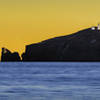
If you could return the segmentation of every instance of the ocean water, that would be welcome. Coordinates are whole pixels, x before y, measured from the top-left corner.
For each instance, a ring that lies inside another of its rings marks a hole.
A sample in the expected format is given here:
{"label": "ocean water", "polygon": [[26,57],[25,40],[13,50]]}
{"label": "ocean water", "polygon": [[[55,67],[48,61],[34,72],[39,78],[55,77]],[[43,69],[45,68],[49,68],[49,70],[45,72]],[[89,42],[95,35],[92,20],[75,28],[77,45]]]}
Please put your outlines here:
{"label": "ocean water", "polygon": [[42,62],[44,63],[39,62],[29,63],[14,63],[8,62],[10,63],[0,63],[0,100],[100,100],[100,63],[60,63],[52,62],[54,63],[46,62]]}

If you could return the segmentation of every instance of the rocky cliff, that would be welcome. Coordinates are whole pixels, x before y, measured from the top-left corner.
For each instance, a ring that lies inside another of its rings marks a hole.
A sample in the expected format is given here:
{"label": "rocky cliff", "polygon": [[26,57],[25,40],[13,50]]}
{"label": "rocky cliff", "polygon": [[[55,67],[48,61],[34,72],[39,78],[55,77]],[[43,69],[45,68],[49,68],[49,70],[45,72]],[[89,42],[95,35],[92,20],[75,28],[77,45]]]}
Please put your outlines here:
{"label": "rocky cliff", "polygon": [[[90,28],[83,30],[80,31],[70,35],[62,36],[46,40],[39,43],[27,45],[25,51],[22,55],[22,61],[100,61],[100,30],[98,30],[95,26],[95,30],[94,28],[92,29]],[[21,61],[21,60],[18,53],[11,53],[10,51],[6,50],[6,54],[4,49],[2,52],[1,61]]]}
{"label": "rocky cliff", "polygon": [[9,50],[5,48],[2,48],[1,61],[3,62],[16,61],[21,61],[19,54],[16,52],[13,53]]}
{"label": "rocky cliff", "polygon": [[26,47],[25,53],[22,54],[22,60],[25,61],[100,61],[100,31],[98,30],[93,30],[90,28],[83,30],[70,35],[58,37],[43,41],[39,43],[28,45]]}

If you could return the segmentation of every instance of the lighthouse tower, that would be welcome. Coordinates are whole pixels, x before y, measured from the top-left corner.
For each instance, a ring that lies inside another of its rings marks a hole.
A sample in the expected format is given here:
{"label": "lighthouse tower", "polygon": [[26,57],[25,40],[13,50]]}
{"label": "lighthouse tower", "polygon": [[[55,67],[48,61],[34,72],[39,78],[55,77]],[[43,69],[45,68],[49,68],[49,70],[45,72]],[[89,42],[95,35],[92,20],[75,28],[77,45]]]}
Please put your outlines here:
{"label": "lighthouse tower", "polygon": [[97,27],[93,26],[92,25],[91,30],[96,30],[100,31],[100,24],[98,24]]}
{"label": "lighthouse tower", "polygon": [[100,24],[98,24],[97,29],[98,30],[100,30]]}

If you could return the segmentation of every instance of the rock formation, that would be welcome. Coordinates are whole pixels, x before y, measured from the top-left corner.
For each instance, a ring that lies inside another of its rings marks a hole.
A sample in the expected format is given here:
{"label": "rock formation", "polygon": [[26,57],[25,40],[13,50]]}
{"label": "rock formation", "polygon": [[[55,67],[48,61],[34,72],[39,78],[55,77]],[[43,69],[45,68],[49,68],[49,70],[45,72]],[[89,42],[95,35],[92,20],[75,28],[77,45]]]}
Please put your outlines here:
{"label": "rock formation", "polygon": [[[22,55],[22,61],[100,61],[100,29],[99,31],[98,27],[93,28],[89,28],[75,33],[70,35],[62,36],[46,40],[39,43],[27,45],[25,51]],[[12,53],[8,50],[4,48],[2,50],[2,54],[1,61],[20,61],[20,58],[18,53]]]}
{"label": "rock formation", "polygon": [[22,60],[25,61],[100,61],[100,30],[97,30],[97,27],[96,30],[92,30],[91,28],[87,29],[86,29],[70,35],[58,37],[43,41],[39,43],[28,45],[26,47],[25,53],[22,54]]}
{"label": "rock formation", "polygon": [[21,61],[19,54],[16,52],[12,53],[12,52],[5,48],[2,48],[2,52],[1,59],[2,62],[7,61]]}

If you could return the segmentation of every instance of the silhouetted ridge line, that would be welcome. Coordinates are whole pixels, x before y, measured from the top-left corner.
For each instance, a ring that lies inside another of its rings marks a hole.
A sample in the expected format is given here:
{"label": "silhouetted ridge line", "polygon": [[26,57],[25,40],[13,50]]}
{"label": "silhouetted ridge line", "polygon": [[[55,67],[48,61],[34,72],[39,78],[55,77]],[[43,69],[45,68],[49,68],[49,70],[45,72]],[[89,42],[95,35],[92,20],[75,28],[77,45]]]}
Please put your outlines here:
{"label": "silhouetted ridge line", "polygon": [[[6,54],[2,53],[1,61],[12,61],[14,59],[14,61],[100,61],[100,31],[98,27],[91,28],[87,28],[89,29],[82,30],[73,34],[64,36],[57,37],[43,41],[39,43],[31,44],[26,46],[25,52],[22,55],[22,60],[20,60],[20,58],[18,54],[12,56],[15,57],[12,60],[12,58],[13,57],[9,58],[8,54]],[[8,53],[11,55],[12,55],[12,53]]]}

